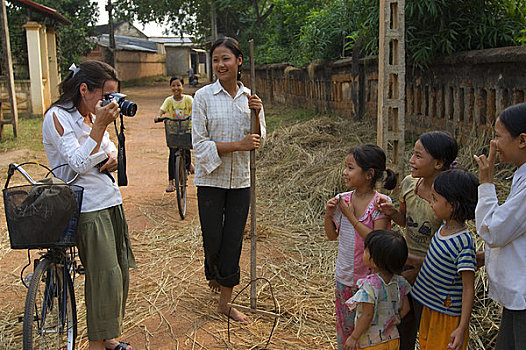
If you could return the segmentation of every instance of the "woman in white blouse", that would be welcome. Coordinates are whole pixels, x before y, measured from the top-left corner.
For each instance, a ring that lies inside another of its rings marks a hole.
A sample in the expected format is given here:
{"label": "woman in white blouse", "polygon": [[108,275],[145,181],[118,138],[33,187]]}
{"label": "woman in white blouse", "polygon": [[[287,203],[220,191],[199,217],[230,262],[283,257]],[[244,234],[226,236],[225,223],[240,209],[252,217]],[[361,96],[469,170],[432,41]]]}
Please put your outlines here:
{"label": "woman in white blouse", "polygon": [[[496,343],[496,350],[513,350],[526,349],[526,194],[526,102],[508,108],[503,111],[495,123],[495,138],[490,143],[489,156],[474,156],[480,168],[478,203],[476,209],[476,225],[478,233],[484,240],[486,244],[485,262],[489,285],[489,296],[503,306],[502,318]],[[511,163],[517,166],[513,179],[509,195],[503,204],[499,205],[494,183],[495,160],[497,152],[501,163]]]}
{"label": "woman in white blouse", "polygon": [[[206,86],[195,92],[192,116],[192,135],[195,160],[195,174],[194,183],[197,187],[198,204],[205,256],[205,275],[211,287],[220,289],[220,298],[217,311],[227,315],[240,322],[249,322],[248,317],[236,309],[229,310],[228,304],[231,299],[233,287],[239,284],[240,275],[239,262],[242,245],[242,238],[247,218],[250,201],[250,151],[259,147],[266,134],[264,115],[261,100],[242,84],[239,80],[243,56],[238,43],[235,39],[225,37],[215,42],[211,49],[212,66],[218,79],[215,83]],[[257,121],[256,133],[250,133],[250,109],[255,110]]]}
{"label": "woman in white blouse", "polygon": [[42,129],[44,147],[51,167],[68,164],[56,170],[56,175],[65,180],[71,179],[76,172],[80,175],[76,183],[84,188],[83,199],[77,235],[77,245],[81,261],[86,270],[85,281],[85,295],[89,344],[89,348],[99,350],[107,349],[128,350],[132,349],[129,344],[115,340],[122,332],[123,320],[129,283],[129,267],[136,267],[128,236],[127,225],[122,206],[122,196],[110,172],[117,170],[117,149],[110,139],[106,129],[119,115],[120,109],[115,101],[103,107],[101,101],[104,95],[117,91],[118,81],[116,71],[110,66],[102,62],[94,61],[86,61],[78,67],[71,66],[72,71],[60,85],[61,96],[46,112]]}

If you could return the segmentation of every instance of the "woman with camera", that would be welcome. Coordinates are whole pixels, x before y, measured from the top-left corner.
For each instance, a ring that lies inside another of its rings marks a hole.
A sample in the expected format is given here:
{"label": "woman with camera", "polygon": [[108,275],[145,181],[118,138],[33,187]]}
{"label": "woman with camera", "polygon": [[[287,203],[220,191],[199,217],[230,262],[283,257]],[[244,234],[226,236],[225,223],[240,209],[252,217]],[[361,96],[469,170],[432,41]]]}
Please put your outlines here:
{"label": "woman with camera", "polygon": [[71,72],[59,86],[61,95],[46,112],[42,127],[43,143],[51,167],[68,164],[55,170],[55,175],[65,180],[71,179],[76,172],[80,175],[76,183],[84,188],[83,199],[77,234],[77,245],[81,261],[85,269],[85,293],[89,346],[90,350],[114,349],[119,350],[132,350],[130,345],[114,339],[122,334],[125,308],[129,284],[129,267],[136,267],[129,239],[127,225],[123,210],[121,192],[110,173],[117,169],[117,149],[110,139],[106,129],[119,115],[120,111],[118,103],[113,101],[103,106],[102,99],[106,95],[117,91],[118,78],[115,70],[105,63],[97,61],[88,61],[80,64],[78,68],[72,65]]}

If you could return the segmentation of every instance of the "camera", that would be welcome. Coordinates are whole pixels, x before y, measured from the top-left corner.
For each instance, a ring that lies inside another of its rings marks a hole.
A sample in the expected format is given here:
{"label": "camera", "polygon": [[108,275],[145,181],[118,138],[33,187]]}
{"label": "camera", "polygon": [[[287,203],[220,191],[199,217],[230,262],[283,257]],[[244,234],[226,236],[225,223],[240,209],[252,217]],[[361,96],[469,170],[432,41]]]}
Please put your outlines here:
{"label": "camera", "polygon": [[114,101],[119,105],[121,115],[132,117],[135,116],[137,109],[137,105],[134,103],[125,99],[126,95],[119,93],[110,93],[104,96],[102,100],[102,107]]}

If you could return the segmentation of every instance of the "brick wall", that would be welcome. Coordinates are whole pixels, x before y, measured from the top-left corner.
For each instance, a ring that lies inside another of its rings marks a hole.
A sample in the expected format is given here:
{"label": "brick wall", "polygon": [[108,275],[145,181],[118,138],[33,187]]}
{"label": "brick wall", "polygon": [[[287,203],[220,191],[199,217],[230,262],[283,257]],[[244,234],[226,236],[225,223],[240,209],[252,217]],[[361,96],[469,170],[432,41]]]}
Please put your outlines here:
{"label": "brick wall", "polygon": [[[526,47],[508,47],[502,48],[464,52],[436,60],[423,72],[409,66],[406,70],[406,131],[418,133],[429,129],[446,129],[457,134],[468,134],[473,127],[479,130],[491,127],[500,111],[510,105],[526,101]],[[256,67],[256,81],[257,93],[264,101],[284,103],[299,107],[312,108],[320,112],[330,113],[350,118],[377,118],[377,61],[374,56],[357,60],[349,58],[331,62],[315,62],[301,68],[294,67],[288,64],[275,64]],[[245,66],[244,81],[249,82],[248,71]]]}
{"label": "brick wall", "polygon": [[[123,81],[158,75],[166,75],[166,55],[164,52],[160,53],[154,53],[139,51],[134,51],[116,50],[116,69],[120,80]],[[82,59],[87,60],[96,60],[105,61],[106,53],[107,49],[97,45],[87,56]]]}
{"label": "brick wall", "polygon": [[[30,98],[30,80],[15,80],[15,91],[17,103],[18,113],[19,116],[31,116],[32,114]],[[8,90],[7,81],[0,81],[0,97],[4,98],[8,98]],[[11,108],[9,103],[2,103],[1,107],[4,115],[4,118],[7,119],[11,118]]]}

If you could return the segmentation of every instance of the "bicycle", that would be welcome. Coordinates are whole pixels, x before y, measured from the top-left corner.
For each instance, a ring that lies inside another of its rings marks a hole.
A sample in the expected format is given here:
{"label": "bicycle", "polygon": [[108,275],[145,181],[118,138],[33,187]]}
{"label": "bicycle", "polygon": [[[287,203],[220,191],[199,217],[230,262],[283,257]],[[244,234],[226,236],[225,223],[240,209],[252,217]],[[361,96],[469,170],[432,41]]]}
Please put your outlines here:
{"label": "bicycle", "polygon": [[[20,277],[24,286],[28,287],[23,316],[23,349],[74,349],[77,333],[77,318],[74,291],[75,273],[83,273],[82,265],[77,265],[75,243],[78,220],[83,192],[83,188],[72,184],[78,176],[68,183],[53,180],[53,170],[36,162],[28,162],[20,165],[13,163],[9,165],[7,181],[3,190],[3,194],[7,225],[12,249],[28,249],[28,263],[22,270]],[[31,164],[45,168],[48,172],[44,180],[34,181],[21,166]],[[31,185],[7,187],[16,170],[21,173]],[[24,272],[31,264],[30,249],[39,249],[40,258],[33,260],[33,272],[24,277]]]}
{"label": "bicycle", "polygon": [[186,168],[187,156],[185,151],[192,149],[192,138],[187,126],[181,123],[190,120],[191,117],[177,119],[165,116],[159,118],[154,122],[159,122],[164,121],[166,141],[167,145],[170,149],[175,149],[175,166],[174,170],[177,200],[178,208],[181,219],[185,219],[187,203],[187,187],[188,169]]}

